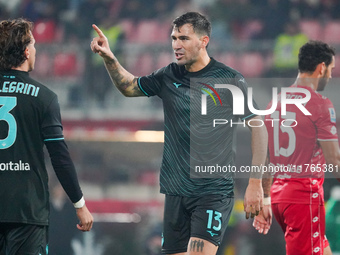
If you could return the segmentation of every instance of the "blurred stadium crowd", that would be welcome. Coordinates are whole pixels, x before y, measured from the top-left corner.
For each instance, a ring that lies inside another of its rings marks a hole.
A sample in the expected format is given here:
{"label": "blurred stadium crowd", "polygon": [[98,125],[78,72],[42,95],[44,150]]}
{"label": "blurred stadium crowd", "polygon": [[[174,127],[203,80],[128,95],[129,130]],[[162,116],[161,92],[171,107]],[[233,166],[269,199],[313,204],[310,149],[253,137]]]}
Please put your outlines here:
{"label": "blurred stadium crowd", "polygon": [[[193,9],[201,11],[208,15],[214,23],[224,23],[224,31],[220,31],[234,39],[243,39],[242,36],[259,39],[273,39],[282,32],[284,24],[289,21],[314,20],[324,24],[340,17],[340,2],[335,0],[290,0],[286,1],[270,0],[212,0],[208,1],[196,0],[187,1],[175,0],[170,1],[158,0],[148,0],[144,1],[134,0],[116,0],[112,1],[104,0],[63,0],[59,1],[47,0],[15,0],[11,1],[0,1],[0,19],[23,16],[35,22],[52,22],[59,29],[64,30],[64,35],[58,40],[63,41],[88,39],[91,34],[91,23],[101,24],[109,20],[112,26],[125,21],[130,21],[136,24],[144,21],[169,22],[182,13]],[[261,27],[250,35],[241,35],[248,22],[258,20]],[[124,33],[130,34],[129,28],[124,28]],[[128,35],[127,40],[133,39]]]}
{"label": "blurred stadium crowd", "polygon": [[[210,55],[241,72],[246,77],[283,77],[296,75],[297,49],[308,39],[321,39],[336,46],[340,45],[340,2],[335,0],[215,0],[207,1],[199,0],[183,1],[149,0],[145,1],[133,0],[63,0],[59,1],[45,0],[14,0],[12,1],[0,1],[0,18],[25,17],[35,22],[34,33],[38,48],[38,60],[34,75],[41,80],[49,82],[52,76],[53,82],[58,79],[63,81],[64,86],[58,88],[66,100],[61,100],[62,107],[81,107],[84,102],[88,105],[103,108],[114,105],[113,101],[121,105],[121,98],[113,93],[101,59],[93,55],[89,49],[90,40],[94,35],[91,25],[96,24],[104,31],[114,52],[126,68],[135,75],[147,74],[173,61],[170,43],[171,21],[179,15],[187,11],[200,11],[207,15],[212,22],[212,37],[209,47]],[[336,68],[334,75],[340,75],[340,68]]]}

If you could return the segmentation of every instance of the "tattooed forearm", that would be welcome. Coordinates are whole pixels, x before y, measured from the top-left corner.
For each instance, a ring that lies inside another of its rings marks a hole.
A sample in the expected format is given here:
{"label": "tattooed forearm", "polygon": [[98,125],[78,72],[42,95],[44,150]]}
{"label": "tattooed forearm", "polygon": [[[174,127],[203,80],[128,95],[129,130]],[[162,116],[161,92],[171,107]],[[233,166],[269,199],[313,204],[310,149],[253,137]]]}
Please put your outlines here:
{"label": "tattooed forearm", "polygon": [[137,82],[137,77],[130,73],[121,66],[116,58],[112,58],[114,59],[105,60],[105,65],[108,72],[112,81],[117,88],[118,88],[120,92],[126,96],[132,97],[137,96],[143,96],[144,94],[139,88]]}
{"label": "tattooed forearm", "polygon": [[267,131],[265,126],[261,126],[255,127],[250,125],[250,120],[255,120],[262,121],[262,117],[261,116],[257,116],[247,121],[247,124],[251,130],[251,145],[253,157],[252,158],[252,171],[250,174],[250,178],[261,179],[262,177],[262,167],[265,163],[266,158],[267,154],[267,150],[268,138]]}
{"label": "tattooed forearm", "polygon": [[189,246],[190,244],[190,251],[203,252],[204,245],[204,241],[202,240],[191,240]]}
{"label": "tattooed forearm", "polygon": [[270,197],[270,193],[272,182],[272,176],[270,172],[265,172],[263,175],[262,180],[262,184],[264,195],[264,197]]}
{"label": "tattooed forearm", "polygon": [[261,179],[262,179],[262,166],[256,166],[252,165],[251,167],[252,171],[250,173],[250,177],[248,178]]}

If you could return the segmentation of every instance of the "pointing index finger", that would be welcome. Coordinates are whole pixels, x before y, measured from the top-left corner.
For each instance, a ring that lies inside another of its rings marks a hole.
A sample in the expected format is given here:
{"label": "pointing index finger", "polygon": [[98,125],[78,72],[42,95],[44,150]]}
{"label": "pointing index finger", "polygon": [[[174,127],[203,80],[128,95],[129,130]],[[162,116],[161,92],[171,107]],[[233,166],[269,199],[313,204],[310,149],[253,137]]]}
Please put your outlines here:
{"label": "pointing index finger", "polygon": [[97,33],[99,37],[103,38],[104,37],[105,37],[102,31],[94,24],[92,26]]}

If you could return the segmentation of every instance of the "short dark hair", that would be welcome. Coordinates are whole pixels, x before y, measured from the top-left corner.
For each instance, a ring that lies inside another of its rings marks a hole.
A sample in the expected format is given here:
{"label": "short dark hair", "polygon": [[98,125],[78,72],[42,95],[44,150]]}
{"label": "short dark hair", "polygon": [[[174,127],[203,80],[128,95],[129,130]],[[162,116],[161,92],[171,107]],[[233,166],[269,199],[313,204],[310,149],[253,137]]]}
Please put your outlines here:
{"label": "short dark hair", "polygon": [[33,28],[33,23],[23,18],[17,19],[0,21],[0,70],[9,70],[14,67],[17,67],[21,65],[25,62],[26,58],[24,53],[27,47],[31,42],[32,38],[31,36],[31,32]]}
{"label": "short dark hair", "polygon": [[301,47],[299,52],[298,59],[298,64],[299,72],[302,73],[310,73],[314,72],[318,64],[324,62],[327,67],[329,66],[329,65],[332,61],[333,56],[335,56],[335,49],[327,44],[321,41],[309,41]]}
{"label": "short dark hair", "polygon": [[211,24],[209,20],[203,15],[197,12],[188,12],[176,18],[173,22],[173,28],[177,28],[178,29],[185,24],[191,24],[195,33],[203,35],[211,36]]}

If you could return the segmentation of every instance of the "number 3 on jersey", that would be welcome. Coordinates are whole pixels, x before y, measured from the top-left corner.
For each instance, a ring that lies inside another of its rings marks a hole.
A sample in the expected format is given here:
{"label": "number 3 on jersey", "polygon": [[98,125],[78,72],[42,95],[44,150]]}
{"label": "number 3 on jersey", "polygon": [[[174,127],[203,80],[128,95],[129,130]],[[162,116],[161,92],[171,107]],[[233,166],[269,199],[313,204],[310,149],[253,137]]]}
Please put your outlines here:
{"label": "number 3 on jersey", "polygon": [[3,121],[7,122],[8,126],[8,132],[7,137],[3,138],[5,139],[0,139],[0,149],[6,149],[13,145],[16,139],[17,133],[17,125],[16,121],[14,117],[10,112],[17,104],[17,98],[15,97],[0,97],[0,122]]}
{"label": "number 3 on jersey", "polygon": [[[285,120],[285,126],[282,125],[282,122],[274,121],[273,122],[273,131],[274,151],[274,155],[277,156],[283,155],[281,156],[287,157],[291,156],[295,150],[296,146],[296,136],[293,128],[288,125],[292,125],[292,121],[289,121],[288,119],[292,120],[296,120],[296,113],[294,112],[287,112],[285,116],[281,116],[282,118],[287,120],[286,122]],[[287,148],[280,147],[280,129],[282,133],[287,133],[288,135],[288,144]],[[274,119],[279,119],[280,115],[281,114],[277,111],[276,111],[270,115]],[[281,126],[278,125],[281,123]]]}

